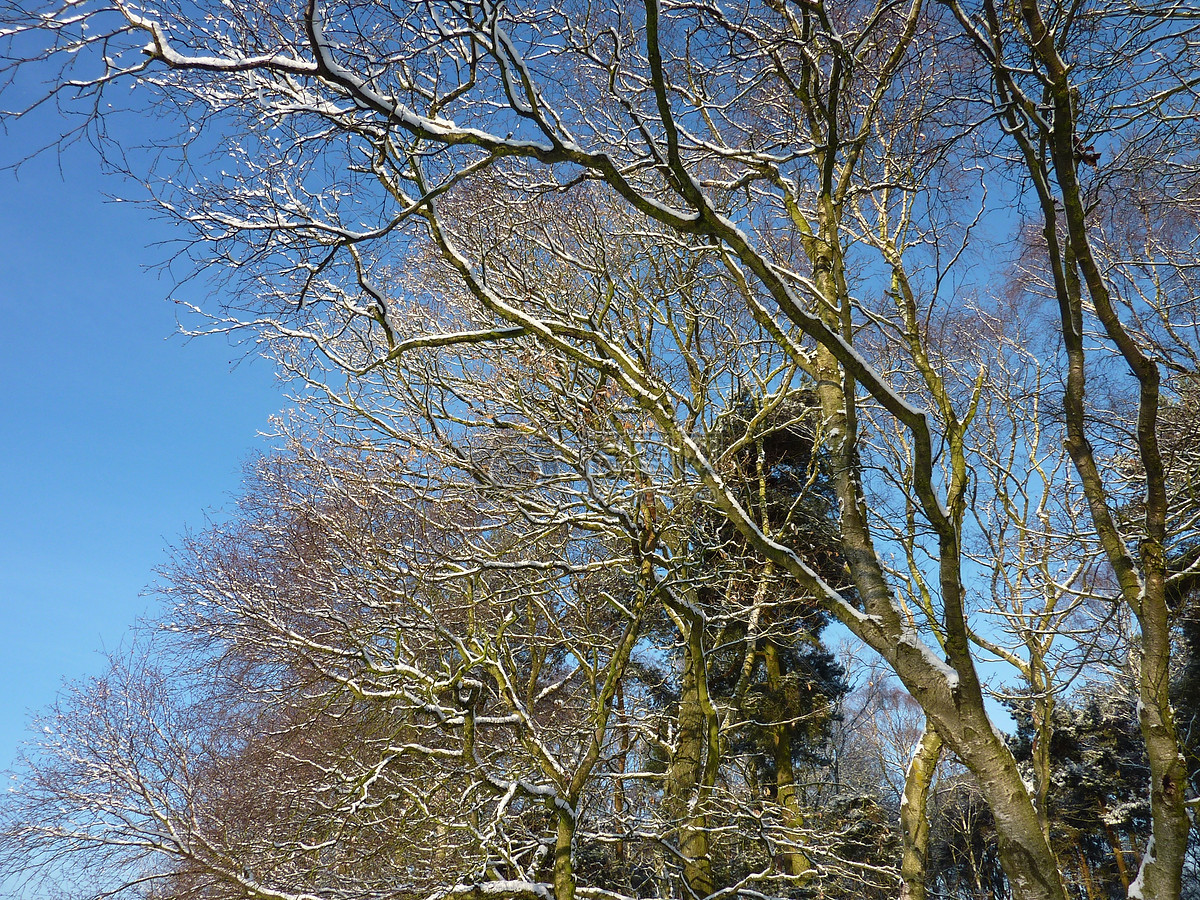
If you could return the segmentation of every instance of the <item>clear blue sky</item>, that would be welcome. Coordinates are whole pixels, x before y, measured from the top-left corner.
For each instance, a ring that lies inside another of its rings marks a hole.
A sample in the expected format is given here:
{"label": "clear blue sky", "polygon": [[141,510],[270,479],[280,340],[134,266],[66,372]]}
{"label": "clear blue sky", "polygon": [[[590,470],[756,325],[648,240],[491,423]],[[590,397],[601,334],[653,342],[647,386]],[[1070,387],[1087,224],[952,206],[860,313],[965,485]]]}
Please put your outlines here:
{"label": "clear blue sky", "polygon": [[[187,342],[176,336],[176,307],[166,300],[172,284],[144,268],[163,259],[168,250],[150,245],[172,238],[170,227],[133,204],[106,202],[103,193],[132,194],[134,187],[100,175],[96,155],[83,146],[58,159],[49,153],[13,173],[0,171],[0,684],[0,769],[7,768],[26,732],[29,715],[50,703],[63,682],[103,670],[103,649],[117,649],[138,617],[153,612],[153,599],[143,595],[168,547],[187,526],[203,527],[207,512],[227,504],[237,491],[243,462],[265,443],[257,436],[287,401],[269,365],[261,361],[234,366],[244,354],[220,337]],[[0,165],[8,165],[49,137],[58,124],[51,114],[0,132]],[[203,299],[198,285],[187,298]]]}

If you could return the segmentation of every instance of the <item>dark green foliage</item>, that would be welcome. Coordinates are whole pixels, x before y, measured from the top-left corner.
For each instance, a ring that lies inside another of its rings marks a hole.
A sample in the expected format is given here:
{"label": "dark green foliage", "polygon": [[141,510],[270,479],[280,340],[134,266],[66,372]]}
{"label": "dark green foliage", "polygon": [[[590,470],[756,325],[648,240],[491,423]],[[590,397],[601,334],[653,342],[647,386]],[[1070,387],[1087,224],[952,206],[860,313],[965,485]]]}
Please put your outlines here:
{"label": "dark green foliage", "polygon": [[[1181,645],[1180,664],[1172,685],[1172,696],[1177,730],[1187,766],[1187,771],[1193,797],[1200,797],[1200,574],[1194,574],[1186,579],[1182,579],[1178,599],[1179,640]],[[1186,872],[1190,873],[1189,888],[1185,888],[1183,900],[1197,900],[1200,896],[1200,816],[1193,818]],[[1188,560],[1189,567],[1196,564],[1196,560]],[[1200,556],[1200,550],[1192,555]]]}
{"label": "dark green foliage", "polygon": [[[1051,838],[1065,869],[1077,871],[1086,864],[1097,896],[1124,897],[1126,887],[1120,873],[1124,862],[1127,878],[1135,869],[1150,831],[1149,812],[1149,767],[1140,733],[1134,696],[1111,683],[1097,683],[1055,706],[1050,751],[1053,769],[1050,796]],[[1010,743],[1019,762],[1028,761],[1032,756],[1034,733],[1027,701],[1015,701],[1009,704],[1018,728]]]}
{"label": "dark green foliage", "polygon": [[993,816],[971,776],[965,774],[940,783],[929,808],[931,832],[927,882],[931,887],[933,895],[974,900],[997,900],[1008,897],[1007,883],[1000,862]]}
{"label": "dark green foliage", "polygon": [[[838,503],[828,456],[822,449],[818,424],[820,417],[814,392],[798,389],[765,411],[759,399],[744,395],[712,439],[726,467],[726,482],[738,486],[739,499],[758,523],[776,539],[792,548],[828,583],[842,590],[851,590],[837,524]],[[714,529],[717,545],[743,543],[722,516]]]}
{"label": "dark green foliage", "polygon": [[[829,764],[829,732],[836,719],[840,701],[848,689],[843,668],[824,644],[806,634],[785,645],[776,644],[781,673],[780,683],[773,687],[760,658],[755,664],[742,706],[746,724],[731,747],[734,752],[745,753],[755,749],[761,779],[768,796],[773,796],[775,765],[769,750],[771,742],[770,727],[787,722],[795,763],[801,766],[821,766]],[[725,698],[733,694],[742,661],[744,635],[730,634],[729,629],[724,636],[728,643],[713,655],[708,684],[715,697]],[[755,644],[754,652],[761,654],[766,637]]]}
{"label": "dark green foliage", "polygon": [[[1048,807],[1052,843],[1069,886],[1080,898],[1118,900],[1126,896],[1129,882],[1134,879],[1150,833],[1149,768],[1137,718],[1136,695],[1115,681],[1095,682],[1054,706],[1050,752],[1052,768]],[[931,832],[929,885],[949,897],[989,900],[1008,897],[1008,888],[999,861],[995,822],[972,777],[966,774],[940,781],[930,805]],[[1014,699],[1007,703],[1017,727],[1008,741],[1019,764],[1031,764],[1036,737],[1029,699]],[[1197,673],[1186,667],[1176,685],[1181,720],[1188,716],[1200,695],[1184,693]],[[1181,732],[1186,733],[1186,721],[1181,721]]]}
{"label": "dark green foliage", "polygon": [[[746,646],[748,629],[746,618],[733,618],[714,635],[708,675],[710,691],[724,700],[735,696],[748,654],[754,656],[748,685],[743,685],[742,710],[746,724],[734,741],[735,753],[754,752],[766,796],[774,798],[775,762],[771,748],[774,728],[786,723],[794,764],[826,765],[828,740],[841,698],[848,692],[844,669],[819,639],[830,618],[810,597],[795,593],[795,586],[771,583],[770,575],[762,574],[741,584],[726,577],[713,579],[703,593],[707,609],[728,609],[750,605],[752,592],[766,590],[768,603],[759,620],[754,646]],[[828,457],[821,449],[815,393],[798,389],[765,412],[759,399],[744,395],[712,442],[726,449],[727,483],[738,486],[739,499],[763,529],[792,548],[831,585],[850,590],[837,524],[836,503]],[[702,550],[702,566],[721,571],[726,557],[740,558],[743,574],[748,549],[723,518],[713,525]],[[772,676],[764,659],[769,647],[779,671]]]}
{"label": "dark green foliage", "polygon": [[893,900],[897,894],[897,885],[886,873],[899,857],[901,843],[894,811],[887,808],[873,795],[861,794],[840,796],[828,805],[814,812],[814,826],[827,837],[826,851],[831,857],[856,863],[860,867],[846,866],[844,874],[832,880],[827,889],[826,897],[860,898],[864,900]]}
{"label": "dark green foliage", "polygon": [[[1172,685],[1172,701],[1175,709],[1176,725],[1187,762],[1189,779],[1194,796],[1200,796],[1200,571],[1176,580],[1174,596],[1179,625],[1180,663]],[[1177,560],[1177,567],[1190,569],[1200,564],[1200,548],[1188,554],[1188,558]],[[1194,836],[1193,843],[1200,840]]]}

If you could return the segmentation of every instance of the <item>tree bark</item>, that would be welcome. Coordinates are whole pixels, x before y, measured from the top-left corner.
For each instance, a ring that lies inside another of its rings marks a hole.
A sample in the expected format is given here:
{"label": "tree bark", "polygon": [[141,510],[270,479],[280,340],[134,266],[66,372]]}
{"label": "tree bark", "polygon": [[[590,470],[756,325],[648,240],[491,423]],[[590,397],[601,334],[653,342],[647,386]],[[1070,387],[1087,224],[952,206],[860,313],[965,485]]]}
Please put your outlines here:
{"label": "tree bark", "polygon": [[707,746],[707,718],[704,707],[705,675],[704,671],[703,630],[699,623],[686,621],[683,668],[680,684],[680,702],[677,720],[676,744],[667,773],[664,789],[664,809],[677,836],[678,848],[683,860],[684,886],[690,895],[702,898],[713,892],[715,886],[712,874],[707,819],[703,809],[703,776]]}
{"label": "tree bark", "polygon": [[[799,847],[799,830],[803,827],[805,820],[800,804],[796,786],[792,743],[788,723],[775,723],[770,727],[773,743],[774,759],[776,771],[776,796],[783,813],[792,848],[784,854],[785,872],[793,876],[802,876],[813,871],[811,862]],[[763,652],[766,667],[769,691],[777,697],[782,688],[782,677],[778,649],[773,642],[767,639]]]}
{"label": "tree bark", "polygon": [[901,866],[902,889],[901,900],[927,900],[926,882],[930,832],[928,813],[928,794],[943,747],[942,739],[928,722],[907,769],[900,818],[903,846]]}

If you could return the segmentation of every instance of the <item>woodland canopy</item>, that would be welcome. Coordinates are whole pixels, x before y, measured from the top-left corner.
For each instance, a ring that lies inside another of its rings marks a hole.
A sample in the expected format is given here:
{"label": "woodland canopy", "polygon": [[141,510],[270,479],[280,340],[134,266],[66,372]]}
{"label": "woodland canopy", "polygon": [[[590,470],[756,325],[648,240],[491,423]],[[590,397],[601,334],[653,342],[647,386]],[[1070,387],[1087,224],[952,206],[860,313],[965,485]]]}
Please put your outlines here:
{"label": "woodland canopy", "polygon": [[[1197,896],[1197,534],[1196,380],[1200,367],[1200,18],[1187,4],[1114,0],[860,0],[474,2],[9,0],[0,19],[10,98],[25,97],[32,78],[63,114],[63,141],[85,137],[182,229],[179,262],[214,279],[193,329],[248,334],[307,395],[278,452],[257,464],[234,518],[182,542],[164,576],[165,627],[104,676],[63,698],[7,805],[0,849],[10,869],[80,885],[89,896],[621,900],[634,897],[1177,898]],[[154,115],[151,143],[122,142],[122,115]],[[824,639],[838,629],[871,651],[873,663],[851,660]]]}

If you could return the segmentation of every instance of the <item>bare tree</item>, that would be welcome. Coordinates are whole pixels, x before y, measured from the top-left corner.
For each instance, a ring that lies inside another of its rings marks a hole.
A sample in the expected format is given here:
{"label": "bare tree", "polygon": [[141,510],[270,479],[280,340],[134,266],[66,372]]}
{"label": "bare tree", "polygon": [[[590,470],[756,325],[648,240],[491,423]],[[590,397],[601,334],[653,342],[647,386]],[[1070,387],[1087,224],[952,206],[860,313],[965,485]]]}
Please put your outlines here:
{"label": "bare tree", "polygon": [[[1168,528],[1170,503],[1158,423],[1164,402],[1163,370],[1194,371],[1195,290],[1191,239],[1172,239],[1153,189],[1132,199],[1141,219],[1120,214],[1129,198],[1118,186],[1134,166],[1166,167],[1170,206],[1188,210],[1194,203],[1194,133],[1196,86],[1194,67],[1177,68],[1170,46],[1186,54],[1195,29],[1194,16],[1168,9],[1115,6],[1044,8],[1032,2],[1004,14],[986,2],[977,11],[955,5],[955,12],[994,78],[994,103],[1036,195],[1049,277],[1047,287],[1058,306],[1060,331],[1067,360],[1064,409],[1067,447],[1082,484],[1093,523],[1125,602],[1138,620],[1141,648],[1140,716],[1152,772],[1153,841],[1130,893],[1177,897],[1190,824],[1186,811],[1186,779],[1169,697],[1171,626],[1168,547],[1189,532]],[[1119,357],[1132,375],[1137,413],[1129,440],[1089,422],[1097,354]],[[1101,469],[1104,445],[1129,448],[1144,472],[1144,512],[1136,528],[1123,528],[1114,512],[1120,496],[1120,475]],[[1113,254],[1112,214],[1117,213],[1117,234],[1137,232],[1137,255]],[[1106,146],[1118,158],[1105,177],[1089,178],[1087,170],[1099,167]],[[1100,353],[1089,353],[1089,332]]]}
{"label": "bare tree", "polygon": [[[1001,616],[999,639],[978,625],[971,514],[981,485],[1003,488],[1005,456],[979,427],[981,404],[1030,401],[993,394],[996,344],[952,336],[990,335],[988,280],[1009,275],[989,262],[1015,214],[989,215],[988,196],[1014,192],[1037,203],[1066,377],[1065,393],[1034,389],[1065,411],[1047,426],[1067,443],[1089,519],[1042,556],[1087,567],[1097,541],[1142,634],[1143,727],[1154,771],[1154,843],[1130,892],[1177,897],[1187,829],[1185,786],[1169,701],[1168,504],[1157,430],[1164,366],[1191,367],[1196,337],[1176,311],[1191,308],[1194,247],[1157,223],[1131,263],[1109,272],[1096,206],[1106,195],[1079,174],[1101,163],[1100,134],[1124,130],[1121,154],[1165,160],[1189,192],[1196,77],[1173,60],[1192,53],[1193,17],[1181,9],[1025,2],[1008,11],[960,4],[773,2],[737,8],[652,0],[640,5],[425,2],[394,10],[364,3],[145,6],[121,0],[14,10],[6,30],[14,67],[51,66],[51,95],[97,128],[116,85],[138,79],[193,135],[184,154],[161,148],[151,181],[163,210],[193,227],[197,262],[225,270],[238,296],[212,328],[254,327],[270,339],[283,367],[310,380],[332,411],[387,440],[418,491],[443,466],[506,495],[528,534],[552,543],[559,527],[594,529],[624,543],[628,577],[664,606],[682,641],[688,700],[670,770],[684,883],[696,895],[740,890],[745,879],[720,886],[710,872],[722,718],[703,682],[706,614],[695,588],[703,546],[691,526],[697,504],[714,511],[740,536],[735,570],[813,599],[887,661],[947,748],[970,769],[995,821],[1000,859],[1014,897],[1065,900],[1066,890],[1036,802],[986,707],[978,647],[1006,656],[1038,685],[1061,608]],[[811,392],[838,520],[842,580],[818,565],[801,530],[782,526],[740,491],[735,456],[799,390]],[[632,649],[607,644],[579,703],[599,730],[559,754],[528,721],[511,736],[558,805],[554,890],[561,900],[573,895],[576,804],[601,755],[617,678]],[[1114,518],[1114,459],[1123,434],[1094,425],[1093,383],[1114,353],[1135,373],[1136,437],[1147,498],[1139,532]],[[456,644],[461,668],[427,674],[428,684],[452,688],[490,656]],[[1045,567],[1037,591],[1070,598],[1076,585]],[[724,428],[746,395],[757,409],[732,442]],[[223,173],[193,171],[191,159],[208,151],[228,157]],[[641,607],[621,626],[635,644]],[[496,689],[514,706],[522,691],[515,685]],[[504,558],[481,540],[470,554]],[[756,601],[737,615],[759,622]]]}
{"label": "bare tree", "polygon": [[[739,735],[752,727],[790,735],[764,704],[723,703],[715,735],[707,731],[717,703],[703,688],[713,669],[712,629],[689,626],[695,606],[636,562],[636,544],[615,547],[610,533],[560,520],[540,530],[504,499],[533,461],[538,479],[563,474],[530,443],[509,448],[503,492],[445,482],[434,496],[415,497],[410,476],[393,456],[364,448],[295,445],[293,454],[261,460],[237,519],[184,542],[163,586],[175,606],[152,648],[156,666],[132,661],[64,700],[39,757],[31,760],[0,841],[7,867],[50,875],[105,873],[105,890],[179,897],[400,897],[479,894],[513,897],[683,895],[705,877],[727,891],[762,891],[799,883],[889,885],[892,873],[839,858],[838,848],[815,842],[787,767],[775,756],[779,786],[764,798],[759,771]],[[760,634],[783,646],[794,623],[765,610]],[[723,634],[744,614],[732,598],[725,614],[708,604]],[[693,589],[740,573],[711,567]],[[528,483],[517,494],[529,502],[537,492]]]}

